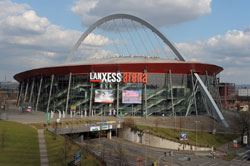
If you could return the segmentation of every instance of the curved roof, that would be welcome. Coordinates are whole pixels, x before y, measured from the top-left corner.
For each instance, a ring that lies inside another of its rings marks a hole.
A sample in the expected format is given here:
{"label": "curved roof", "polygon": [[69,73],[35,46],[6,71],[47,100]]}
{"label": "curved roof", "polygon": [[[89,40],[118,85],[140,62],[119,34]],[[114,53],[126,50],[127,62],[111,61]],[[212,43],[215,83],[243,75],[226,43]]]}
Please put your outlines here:
{"label": "curved roof", "polygon": [[100,59],[98,64],[97,59],[89,60],[88,62],[81,64],[70,64],[58,66],[39,68],[26,71],[19,73],[14,76],[15,79],[20,82],[26,79],[42,76],[49,76],[53,74],[58,75],[66,75],[70,73],[75,74],[87,73],[92,72],[118,72],[116,71],[123,72],[144,72],[146,68],[148,73],[168,73],[171,69],[171,73],[176,74],[190,74],[191,70],[192,70],[202,75],[208,74],[209,75],[217,74],[223,70],[223,68],[217,65],[201,63],[197,62],[179,61],[173,61],[156,58],[146,58],[135,57],[131,58],[114,58]]}

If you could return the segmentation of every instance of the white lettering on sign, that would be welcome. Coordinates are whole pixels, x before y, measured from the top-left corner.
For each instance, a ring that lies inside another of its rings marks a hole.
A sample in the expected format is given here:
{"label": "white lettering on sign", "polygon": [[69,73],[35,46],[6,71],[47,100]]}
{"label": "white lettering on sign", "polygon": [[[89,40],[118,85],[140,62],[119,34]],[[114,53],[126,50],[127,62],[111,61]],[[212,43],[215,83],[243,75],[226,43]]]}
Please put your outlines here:
{"label": "white lettering on sign", "polygon": [[91,73],[90,74],[90,82],[94,82],[98,83],[103,82],[111,83],[114,82],[118,82],[118,83],[122,81],[122,82],[127,83],[142,83],[146,84],[148,79],[147,73],[128,72],[120,73],[113,73],[109,72],[105,73],[99,73],[93,72]]}
{"label": "white lettering on sign", "polygon": [[122,80],[122,74],[120,73],[97,73],[94,72],[90,73],[90,82],[121,82]]}

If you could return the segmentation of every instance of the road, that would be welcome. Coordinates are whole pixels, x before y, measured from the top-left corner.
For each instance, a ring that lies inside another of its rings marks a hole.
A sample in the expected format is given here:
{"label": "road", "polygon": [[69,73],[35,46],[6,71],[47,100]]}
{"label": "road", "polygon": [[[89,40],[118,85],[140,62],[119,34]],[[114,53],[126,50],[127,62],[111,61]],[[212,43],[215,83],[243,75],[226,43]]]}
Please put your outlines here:
{"label": "road", "polygon": [[[14,107],[15,108],[6,111],[0,110],[0,120],[1,118],[5,120],[13,121],[26,124],[35,123],[46,123],[45,114],[45,112],[36,111],[28,112],[20,112],[19,113],[18,108]],[[120,119],[111,116],[103,117],[99,116],[87,117],[82,117],[81,119],[80,115],[75,116],[77,117],[70,118],[70,115],[66,115],[66,117],[65,118],[61,118],[61,121],[75,121],[83,119],[93,120],[97,120],[102,121],[102,120],[109,121],[109,120],[113,121],[117,120],[119,121]],[[58,113],[55,113],[53,119],[50,120],[54,123],[59,116]]]}
{"label": "road", "polygon": [[[174,151],[172,156],[170,156],[170,150],[163,149],[159,148],[155,148],[134,143],[123,140],[119,138],[114,138],[111,140],[104,138],[96,138],[98,139],[85,140],[85,145],[96,154],[102,158],[106,161],[108,166],[126,165],[133,166],[140,165],[138,164],[144,165],[151,166],[154,161],[160,159],[160,165],[182,166],[195,166],[193,165],[200,166],[233,166],[237,165],[246,166],[250,165],[250,162],[246,161],[234,160],[230,161],[226,161],[218,158],[214,159],[210,157],[202,156],[198,156],[191,153],[178,151]],[[166,156],[165,157],[164,152],[166,152]]]}

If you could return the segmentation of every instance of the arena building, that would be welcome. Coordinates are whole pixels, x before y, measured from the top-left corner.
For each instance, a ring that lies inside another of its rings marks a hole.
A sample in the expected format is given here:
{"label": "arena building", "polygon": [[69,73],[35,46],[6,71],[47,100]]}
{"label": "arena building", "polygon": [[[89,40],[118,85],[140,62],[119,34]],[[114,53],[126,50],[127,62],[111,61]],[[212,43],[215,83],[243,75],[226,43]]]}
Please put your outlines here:
{"label": "arena building", "polygon": [[98,26],[111,20],[120,19],[129,19],[140,23],[147,27],[163,41],[176,55],[175,59],[171,60],[153,56],[120,56],[104,58],[98,61],[95,59],[90,59],[80,64],[70,64],[34,69],[16,74],[14,77],[20,84],[19,88],[18,103],[19,106],[31,106],[34,111],[43,111],[47,112],[59,110],[68,114],[73,111],[86,116],[108,115],[131,116],[178,116],[201,115],[207,114],[216,119],[222,121],[225,126],[227,125],[220,110],[220,105],[217,74],[221,72],[224,68],[211,64],[185,61],[175,47],[169,42],[167,38],[149,23],[137,17],[125,14],[115,14],[103,18],[92,25],[85,31],[76,44],[73,50],[77,49],[85,38]]}

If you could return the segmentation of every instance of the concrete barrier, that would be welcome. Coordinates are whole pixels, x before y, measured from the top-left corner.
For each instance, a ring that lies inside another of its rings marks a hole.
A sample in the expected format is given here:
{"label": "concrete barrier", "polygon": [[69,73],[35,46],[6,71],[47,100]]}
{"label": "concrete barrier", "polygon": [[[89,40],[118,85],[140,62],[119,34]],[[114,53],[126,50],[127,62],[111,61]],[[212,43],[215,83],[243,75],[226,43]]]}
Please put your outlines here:
{"label": "concrete barrier", "polygon": [[152,135],[151,135],[147,133],[143,133],[143,134],[137,131],[133,131],[129,128],[124,128],[121,134],[122,138],[132,142],[138,143],[150,146],[159,148],[163,148],[177,150],[196,151],[211,151],[212,149],[208,147],[201,147],[197,146],[197,147],[192,145],[182,144],[181,143],[172,141],[162,138]]}

